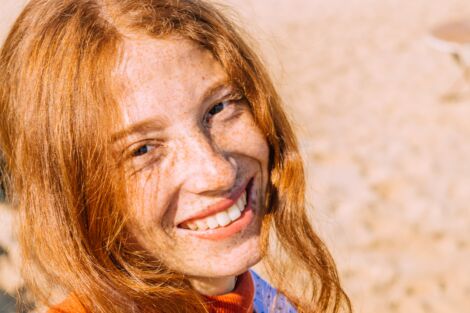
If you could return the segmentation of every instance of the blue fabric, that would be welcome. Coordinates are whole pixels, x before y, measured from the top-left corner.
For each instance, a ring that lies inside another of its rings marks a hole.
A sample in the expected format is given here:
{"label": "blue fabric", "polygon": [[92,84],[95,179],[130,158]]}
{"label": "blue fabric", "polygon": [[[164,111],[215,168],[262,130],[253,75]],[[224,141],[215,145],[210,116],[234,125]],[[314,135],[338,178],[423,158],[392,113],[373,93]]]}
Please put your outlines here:
{"label": "blue fabric", "polygon": [[[290,304],[288,300],[267,282],[260,277],[257,273],[250,269],[251,276],[252,275],[255,288],[254,309],[256,313],[297,313],[296,309]],[[273,301],[277,300],[275,305],[273,308]]]}

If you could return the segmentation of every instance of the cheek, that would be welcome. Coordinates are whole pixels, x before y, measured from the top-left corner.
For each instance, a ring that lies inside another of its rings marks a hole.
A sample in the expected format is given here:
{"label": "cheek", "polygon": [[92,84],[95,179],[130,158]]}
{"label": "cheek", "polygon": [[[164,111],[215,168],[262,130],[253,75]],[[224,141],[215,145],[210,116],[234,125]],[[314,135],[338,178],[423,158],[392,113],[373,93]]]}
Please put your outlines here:
{"label": "cheek", "polygon": [[214,137],[218,146],[224,150],[246,156],[256,160],[264,166],[268,161],[269,153],[269,149],[267,141],[251,115],[247,113],[238,120],[217,133]]}
{"label": "cheek", "polygon": [[141,248],[148,250],[152,248],[152,247],[149,243],[153,242],[156,237],[161,238],[165,237],[165,214],[168,212],[164,203],[164,199],[158,195],[162,192],[157,189],[157,184],[151,180],[138,180],[135,184],[128,200],[129,205],[128,210],[128,229],[132,237]]}

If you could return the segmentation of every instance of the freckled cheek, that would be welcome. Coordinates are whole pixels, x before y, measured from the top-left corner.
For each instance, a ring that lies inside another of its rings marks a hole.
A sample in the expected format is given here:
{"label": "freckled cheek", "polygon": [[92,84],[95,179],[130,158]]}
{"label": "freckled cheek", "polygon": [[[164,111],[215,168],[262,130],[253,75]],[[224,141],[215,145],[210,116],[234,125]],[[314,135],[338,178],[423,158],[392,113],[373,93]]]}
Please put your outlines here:
{"label": "freckled cheek", "polygon": [[218,145],[226,150],[250,157],[257,160],[262,163],[266,163],[269,155],[269,148],[266,139],[253,121],[249,123],[241,123],[235,127],[231,128],[230,131],[226,131],[220,134]]}

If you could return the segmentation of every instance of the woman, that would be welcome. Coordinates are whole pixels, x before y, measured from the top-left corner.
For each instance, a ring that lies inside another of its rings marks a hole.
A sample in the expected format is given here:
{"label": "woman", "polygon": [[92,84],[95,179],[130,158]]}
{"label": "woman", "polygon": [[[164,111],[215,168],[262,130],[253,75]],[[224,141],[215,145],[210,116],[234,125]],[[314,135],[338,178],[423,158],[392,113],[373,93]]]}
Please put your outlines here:
{"label": "woman", "polygon": [[[249,312],[275,309],[289,311],[291,305],[299,312],[338,312],[342,308],[350,309],[349,301],[340,286],[333,260],[309,223],[305,212],[303,167],[293,132],[281,107],[280,100],[258,57],[247,45],[235,27],[213,6],[202,1],[138,0],[32,0],[15,24],[3,48],[0,61],[0,106],[1,110],[0,147],[4,154],[7,191],[10,201],[19,209],[25,279],[39,302],[53,306],[51,295],[61,292],[69,297],[51,312]],[[249,268],[262,259],[277,294]],[[305,283],[301,290],[294,284],[300,277]]]}

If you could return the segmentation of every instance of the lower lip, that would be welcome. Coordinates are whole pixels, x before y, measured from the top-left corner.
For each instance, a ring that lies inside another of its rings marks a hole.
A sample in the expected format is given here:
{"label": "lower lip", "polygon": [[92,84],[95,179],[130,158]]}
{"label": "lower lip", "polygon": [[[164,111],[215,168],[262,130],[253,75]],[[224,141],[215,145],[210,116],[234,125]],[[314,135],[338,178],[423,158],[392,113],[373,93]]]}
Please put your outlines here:
{"label": "lower lip", "polygon": [[[244,210],[239,218],[235,221],[228,225],[223,227],[219,227],[215,229],[211,229],[203,231],[197,231],[185,230],[189,235],[208,240],[219,240],[224,239],[242,231],[244,229],[250,224],[254,217],[254,213],[252,208],[251,197],[248,197],[248,202]],[[248,191],[248,196],[250,193],[248,189]]]}

